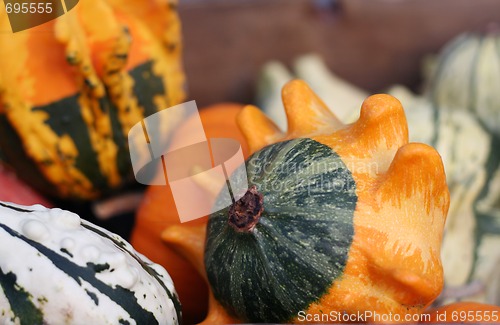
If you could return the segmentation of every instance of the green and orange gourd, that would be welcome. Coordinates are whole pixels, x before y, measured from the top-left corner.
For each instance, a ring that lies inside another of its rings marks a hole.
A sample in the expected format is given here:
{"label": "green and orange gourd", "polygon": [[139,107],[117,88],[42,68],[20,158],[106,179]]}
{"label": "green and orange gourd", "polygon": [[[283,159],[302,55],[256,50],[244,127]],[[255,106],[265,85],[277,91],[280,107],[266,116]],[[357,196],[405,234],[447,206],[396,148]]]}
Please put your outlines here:
{"label": "green and orange gourd", "polygon": [[[298,312],[315,315],[337,311],[355,314],[359,311],[375,311],[381,314],[421,314],[441,292],[443,285],[443,272],[439,256],[443,229],[449,204],[449,194],[441,158],[434,149],[424,144],[408,143],[408,131],[404,112],[398,100],[388,95],[374,95],[363,101],[359,121],[346,125],[340,122],[304,82],[296,80],[285,85],[282,94],[288,121],[288,131],[284,134],[256,107],[248,106],[238,115],[238,122],[252,153],[245,164],[250,190],[232,206],[211,215],[206,230],[201,226],[193,230],[176,225],[163,231],[163,239],[194,262],[201,274],[205,275],[213,292],[210,302],[210,311],[205,323],[258,322],[300,322]],[[188,246],[181,238],[190,238]]]}

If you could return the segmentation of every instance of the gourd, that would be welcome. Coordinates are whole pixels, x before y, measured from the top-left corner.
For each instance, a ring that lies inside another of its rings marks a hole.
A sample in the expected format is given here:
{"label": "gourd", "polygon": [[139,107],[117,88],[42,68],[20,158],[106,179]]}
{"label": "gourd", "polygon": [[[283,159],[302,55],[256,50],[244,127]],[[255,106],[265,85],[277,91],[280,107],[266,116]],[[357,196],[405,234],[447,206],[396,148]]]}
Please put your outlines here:
{"label": "gourd", "polygon": [[0,323],[5,324],[177,324],[181,321],[180,305],[172,282],[166,270],[138,253],[122,238],[82,219],[76,214],[59,209],[47,209],[40,205],[26,206],[0,202],[0,288]]}
{"label": "gourd", "polygon": [[448,303],[466,298],[485,303],[499,303],[491,297],[497,295],[495,286],[490,285],[495,279],[500,280],[496,262],[500,257],[500,230],[499,226],[500,210],[494,203],[500,201],[500,153],[497,149],[500,144],[477,120],[474,115],[466,111],[454,110],[445,107],[437,108],[427,97],[414,95],[407,89],[401,86],[393,86],[387,91],[403,103],[408,121],[411,139],[429,144],[437,149],[442,157],[446,172],[447,181],[451,196],[451,203],[446,225],[441,254],[445,277],[446,286],[443,295],[444,301]]}
{"label": "gourd", "polygon": [[[408,122],[410,141],[424,143],[436,148],[442,157],[451,196],[451,204],[443,242],[441,259],[443,263],[446,287],[442,297],[448,303],[466,298],[493,304],[497,303],[496,287],[485,284],[498,277],[499,273],[495,273],[500,252],[498,248],[499,243],[500,197],[500,143],[477,118],[473,112],[438,106],[426,95],[415,95],[401,85],[393,85],[386,91],[397,98],[402,102]],[[323,98],[327,93],[332,99],[322,98],[337,116],[357,116],[353,106],[363,92],[332,74],[320,59],[314,56],[305,56],[298,59],[294,65],[296,75],[304,77]],[[284,84],[283,78],[279,79],[277,69],[266,65],[262,70],[262,75],[266,76],[258,89],[257,97],[264,106],[263,110],[278,124],[283,120],[274,118],[279,114],[286,118],[282,105],[267,105],[279,98],[278,83]],[[428,59],[426,65],[425,79],[435,74],[435,60]],[[339,118],[344,122],[351,122],[350,118],[346,120]],[[326,82],[330,79],[335,82]]]}
{"label": "gourd", "polygon": [[[137,212],[135,223],[131,236],[131,242],[135,249],[144,254],[150,259],[166,268],[176,285],[176,289],[183,306],[184,321],[188,324],[199,322],[205,317],[207,310],[207,287],[202,278],[191,264],[174,252],[172,248],[167,246],[162,242],[161,235],[162,231],[169,226],[178,225],[180,221],[170,187],[166,186],[148,186],[141,204]],[[232,103],[221,103],[200,109],[199,113],[207,138],[232,138],[237,140],[241,143],[244,156],[248,157],[248,149],[244,139],[236,124],[236,116],[242,109],[243,105]],[[186,138],[193,126],[194,119],[190,117],[172,136],[172,145]],[[209,206],[214,202],[207,202],[207,196],[201,187],[198,192],[192,193],[193,202],[199,205],[205,204]],[[202,218],[185,223],[189,228],[198,225],[206,225],[207,218]],[[163,177],[163,171],[159,174]]]}
{"label": "gourd", "polygon": [[497,90],[500,86],[500,55],[498,51],[499,38],[497,29],[494,27],[483,33],[465,33],[458,36],[446,44],[438,56],[427,82],[426,94],[437,107],[442,108],[446,107],[450,109],[468,111],[472,112],[487,129],[498,137],[500,133],[500,95]]}
{"label": "gourd", "polygon": [[255,102],[257,106],[263,110],[270,119],[274,121],[279,128],[283,130],[287,128],[286,116],[284,112],[281,96],[281,89],[286,83],[293,79],[293,75],[281,61],[269,61],[263,65],[259,74],[256,87],[256,95]]}
{"label": "gourd", "polygon": [[[66,14],[50,22],[19,33],[3,33],[0,38],[0,127],[0,148],[8,164],[16,170],[19,176],[42,193],[59,198],[78,200],[88,200],[114,193],[135,182],[128,152],[127,135],[131,127],[149,115],[181,102],[185,98],[184,77],[181,64],[180,28],[175,3],[145,2],[136,0],[120,1],[91,0],[82,2]],[[0,29],[9,30],[7,15],[3,6],[0,10]],[[167,136],[171,127],[167,122],[163,127]]]}
{"label": "gourd", "polygon": [[[439,255],[443,229],[449,204],[449,195],[441,158],[434,149],[424,144],[408,143],[408,131],[404,112],[399,101],[389,95],[374,95],[364,100],[358,122],[344,125],[302,81],[292,81],[285,86],[282,94],[288,120],[288,132],[284,134],[256,107],[248,106],[238,115],[238,122],[252,153],[246,164],[249,188],[245,195],[233,205],[210,215],[207,227],[204,261],[208,280],[215,298],[229,314],[245,322],[297,322],[298,311],[314,314],[341,311],[350,314],[365,310],[396,314],[419,314],[438,296],[443,286],[443,273]],[[237,172],[243,177],[244,165]]]}

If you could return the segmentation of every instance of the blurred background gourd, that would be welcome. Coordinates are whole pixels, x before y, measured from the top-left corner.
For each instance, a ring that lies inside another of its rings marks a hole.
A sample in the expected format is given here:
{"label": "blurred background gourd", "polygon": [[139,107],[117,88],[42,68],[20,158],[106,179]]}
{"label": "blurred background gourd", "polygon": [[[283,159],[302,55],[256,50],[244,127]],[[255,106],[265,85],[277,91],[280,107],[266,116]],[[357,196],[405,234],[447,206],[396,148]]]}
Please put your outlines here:
{"label": "blurred background gourd", "polygon": [[[0,38],[0,125],[0,147],[6,162],[16,170],[19,176],[41,192],[53,197],[76,200],[91,200],[118,191],[134,183],[127,143],[127,135],[130,128],[147,116],[180,102],[185,98],[184,79],[181,56],[180,24],[176,9],[176,1],[124,1],[86,0],[64,15],[45,24],[17,33],[1,33]],[[0,29],[10,30],[4,6],[0,10]],[[169,125],[162,125],[168,135]]]}

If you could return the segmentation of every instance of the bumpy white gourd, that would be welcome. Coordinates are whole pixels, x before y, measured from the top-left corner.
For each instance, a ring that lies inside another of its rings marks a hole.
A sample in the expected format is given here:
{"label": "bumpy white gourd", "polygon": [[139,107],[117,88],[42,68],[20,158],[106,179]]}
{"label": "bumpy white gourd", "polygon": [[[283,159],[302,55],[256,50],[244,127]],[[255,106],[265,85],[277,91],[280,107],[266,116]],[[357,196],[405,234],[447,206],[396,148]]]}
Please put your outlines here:
{"label": "bumpy white gourd", "polygon": [[179,324],[180,306],[171,278],[163,267],[153,263],[137,252],[121,237],[82,219],[76,214],[59,209],[48,209],[38,205],[28,207],[0,202],[0,324],[143,324]]}

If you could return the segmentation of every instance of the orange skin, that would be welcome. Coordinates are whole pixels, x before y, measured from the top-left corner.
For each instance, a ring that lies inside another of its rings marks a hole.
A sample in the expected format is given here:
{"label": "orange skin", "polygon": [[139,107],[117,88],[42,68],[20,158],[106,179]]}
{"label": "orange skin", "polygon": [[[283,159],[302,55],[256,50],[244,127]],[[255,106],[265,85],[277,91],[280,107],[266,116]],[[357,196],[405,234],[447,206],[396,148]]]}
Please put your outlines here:
{"label": "orange skin", "polygon": [[[408,143],[408,130],[403,108],[398,100],[388,95],[375,95],[366,99],[362,106],[359,121],[349,125],[342,124],[303,81],[295,80],[284,86],[283,99],[288,119],[288,131],[284,134],[256,107],[248,106],[238,115],[238,122],[252,153],[267,145],[283,140],[304,137],[311,138],[330,147],[339,154],[352,173],[357,188],[358,202],[354,215],[355,232],[346,267],[341,278],[332,283],[326,294],[306,310],[306,314],[318,314],[339,311],[355,314],[359,311],[371,311],[380,314],[420,314],[441,292],[443,285],[443,272],[440,260],[440,248],[445,221],[449,205],[449,196],[444,169],[440,156],[434,149],[424,144]],[[216,324],[215,320],[234,320],[216,303],[212,303],[209,316],[203,324]],[[163,238],[167,243],[178,247],[183,244],[174,240],[176,232],[182,231],[186,237],[192,230],[178,227],[164,231]],[[203,243],[204,237],[200,231],[191,235]],[[178,249],[182,254],[190,256],[193,252]],[[203,259],[199,252],[190,259]],[[291,321],[298,324],[300,319],[296,318]]]}
{"label": "orange skin", "polygon": [[[201,321],[207,312],[208,295],[206,283],[191,264],[163,243],[160,237],[161,232],[169,226],[181,224],[178,216],[170,187],[166,186],[149,186],[137,213],[135,226],[131,235],[131,242],[134,247],[153,261],[160,264],[166,268],[173,280],[183,308],[183,316],[185,324],[191,324]],[[207,137],[232,138],[238,140],[242,145],[243,154],[247,157],[248,151],[242,135],[237,127],[235,122],[237,114],[242,110],[243,106],[238,104],[222,103],[205,108],[200,111],[200,115],[204,128]],[[198,192],[192,193],[193,201],[199,204],[211,205],[212,203],[207,201],[207,196],[201,187]],[[177,133],[185,137],[192,125],[194,119],[188,119],[184,125],[180,127]],[[199,225],[206,226],[207,217],[182,224],[189,228]],[[174,133],[172,143],[178,141]],[[163,173],[158,174],[163,178]]]}
{"label": "orange skin", "polygon": [[[44,105],[75,94],[81,89],[74,68],[66,61],[66,53],[70,46],[67,37],[72,36],[82,42],[80,45],[84,47],[85,54],[90,56],[92,68],[98,76],[102,76],[104,63],[112,53],[120,36],[124,25],[128,26],[134,42],[128,54],[125,70],[129,70],[145,62],[153,56],[158,55],[154,42],[168,40],[181,49],[179,23],[176,12],[169,9],[168,5],[153,1],[144,1],[88,0],[79,4],[75,8],[63,16],[15,35],[9,33],[1,36],[0,43],[6,46],[5,55],[16,52],[17,64],[6,67],[4,72],[17,74],[19,86],[29,102],[34,106]],[[5,10],[0,10],[0,27],[4,30],[10,30]],[[172,60],[172,68],[179,69],[179,63]],[[172,35],[162,35],[170,31]],[[177,50],[174,55],[180,55]],[[73,34],[67,36],[65,32]],[[151,29],[141,26],[145,25]]]}
{"label": "orange skin", "polygon": [[[427,310],[425,313],[430,315],[430,319],[422,318],[424,319],[423,323],[498,323],[500,322],[500,306],[491,305],[473,302],[459,302],[448,305]],[[489,321],[485,321],[486,315],[488,315],[490,319]],[[496,314],[496,318],[491,317]],[[461,316],[465,317],[461,321]]]}
{"label": "orange skin", "polygon": [[[205,271],[203,258],[204,252],[204,246],[206,234],[206,224],[189,227],[184,225],[170,226],[163,231],[161,236],[164,241],[170,247],[178,254],[185,257],[195,268],[199,275],[203,278],[205,282],[208,282]],[[238,319],[229,315],[213,296],[211,290],[209,290],[208,303],[209,309],[205,319],[198,325],[235,324],[242,323]]]}

